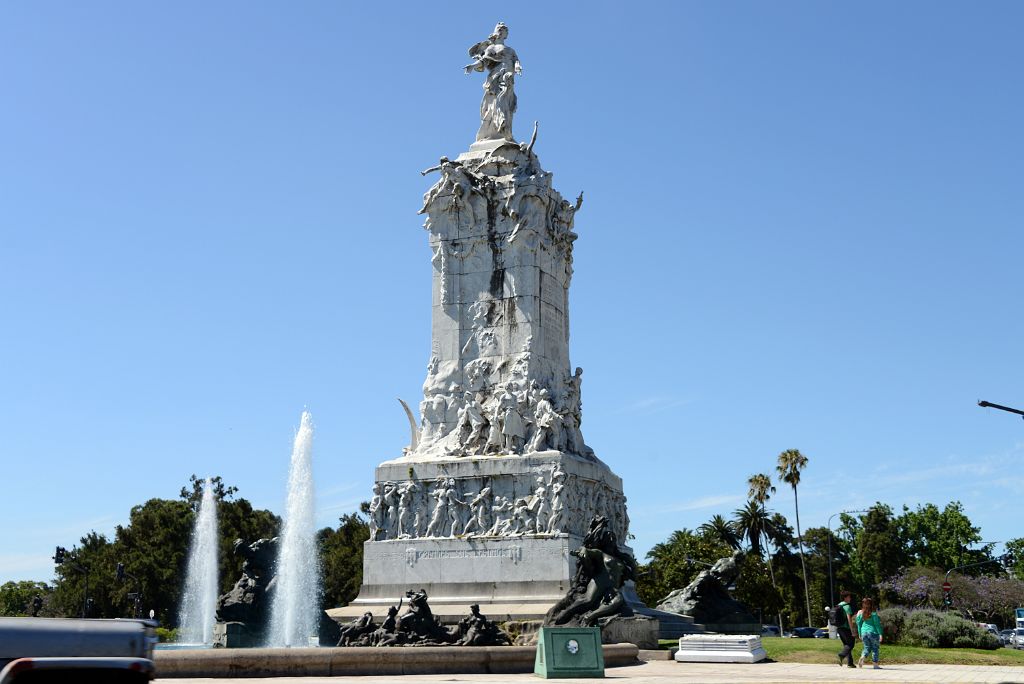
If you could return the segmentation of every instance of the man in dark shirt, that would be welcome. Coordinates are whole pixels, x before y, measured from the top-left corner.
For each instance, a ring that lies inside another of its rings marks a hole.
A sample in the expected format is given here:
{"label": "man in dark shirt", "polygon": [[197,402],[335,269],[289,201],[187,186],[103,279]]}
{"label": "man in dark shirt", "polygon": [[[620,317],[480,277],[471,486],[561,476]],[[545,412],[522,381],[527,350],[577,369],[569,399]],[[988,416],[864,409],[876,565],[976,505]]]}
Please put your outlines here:
{"label": "man in dark shirt", "polygon": [[854,626],[852,609],[850,604],[852,597],[851,592],[843,590],[840,594],[842,600],[836,607],[842,609],[842,613],[836,620],[837,635],[843,644],[843,649],[838,653],[839,665],[842,666],[845,658],[848,667],[855,668],[852,656],[852,651],[854,647],[856,630]]}

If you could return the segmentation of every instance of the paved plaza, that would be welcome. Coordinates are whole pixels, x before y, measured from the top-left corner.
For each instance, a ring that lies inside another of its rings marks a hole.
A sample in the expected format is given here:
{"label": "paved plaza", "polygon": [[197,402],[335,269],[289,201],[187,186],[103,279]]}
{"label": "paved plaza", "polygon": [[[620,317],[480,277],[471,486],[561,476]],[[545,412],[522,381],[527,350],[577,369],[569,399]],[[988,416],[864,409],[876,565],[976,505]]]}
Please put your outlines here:
{"label": "paved plaza", "polygon": [[[989,666],[926,665],[904,664],[884,666],[881,670],[840,668],[830,665],[783,663],[734,664],[678,663],[671,661],[652,661],[606,670],[606,679],[626,681],[635,684],[678,682],[683,683],[721,683],[792,684],[796,682],[867,682],[948,683],[971,682],[990,684],[1014,682],[1024,684],[1024,667]],[[440,674],[436,675],[385,676],[230,679],[231,684],[265,684],[269,681],[287,681],[296,684],[335,684],[342,681],[355,681],[367,684],[382,682],[534,682],[543,681],[530,674],[468,674]],[[226,681],[211,679],[166,679],[177,683]],[[577,680],[548,680],[553,681],[581,681]]]}

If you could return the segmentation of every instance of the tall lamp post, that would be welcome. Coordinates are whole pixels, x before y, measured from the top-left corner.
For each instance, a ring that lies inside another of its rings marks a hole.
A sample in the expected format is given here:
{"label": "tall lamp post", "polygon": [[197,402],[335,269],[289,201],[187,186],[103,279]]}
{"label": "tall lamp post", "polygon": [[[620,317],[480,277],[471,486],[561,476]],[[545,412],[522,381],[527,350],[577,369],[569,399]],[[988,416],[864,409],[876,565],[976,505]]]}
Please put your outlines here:
{"label": "tall lamp post", "polygon": [[1015,414],[1020,415],[1024,418],[1024,411],[1017,409],[1001,405],[988,402],[989,401],[979,400],[977,405],[984,408],[993,408]]}
{"label": "tall lamp post", "polygon": [[831,606],[835,606],[833,581],[832,560],[832,553],[831,540],[832,536],[831,527],[831,521],[836,515],[847,514],[865,513],[869,510],[847,510],[832,514],[828,520],[828,549],[829,571],[830,598]]}

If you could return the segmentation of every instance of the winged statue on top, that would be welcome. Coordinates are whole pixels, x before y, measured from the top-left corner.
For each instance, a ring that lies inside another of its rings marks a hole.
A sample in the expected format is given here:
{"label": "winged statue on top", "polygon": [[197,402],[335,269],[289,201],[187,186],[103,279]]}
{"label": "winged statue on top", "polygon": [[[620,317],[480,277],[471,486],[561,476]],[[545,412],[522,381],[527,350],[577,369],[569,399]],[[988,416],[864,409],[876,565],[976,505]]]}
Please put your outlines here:
{"label": "winged statue on top", "polygon": [[483,85],[484,93],[480,108],[481,118],[481,125],[476,137],[477,141],[504,139],[513,141],[512,128],[512,120],[518,104],[514,90],[514,76],[522,74],[522,67],[515,50],[505,44],[508,34],[508,27],[500,21],[487,39],[472,46],[469,50],[469,55],[474,61],[464,67],[466,74],[487,71],[487,76]]}

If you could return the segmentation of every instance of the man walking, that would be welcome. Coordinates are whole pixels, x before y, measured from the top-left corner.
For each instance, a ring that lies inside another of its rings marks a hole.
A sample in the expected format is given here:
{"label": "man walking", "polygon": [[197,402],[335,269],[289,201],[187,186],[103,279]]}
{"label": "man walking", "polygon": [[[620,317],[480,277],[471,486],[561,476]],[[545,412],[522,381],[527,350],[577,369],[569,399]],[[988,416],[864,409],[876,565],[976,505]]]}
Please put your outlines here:
{"label": "man walking", "polygon": [[843,645],[843,649],[838,654],[839,665],[842,666],[845,658],[848,667],[855,668],[852,656],[852,651],[854,647],[856,630],[854,627],[852,609],[850,604],[852,596],[851,592],[845,590],[840,592],[841,602],[832,609],[833,622],[837,630],[837,634]]}

